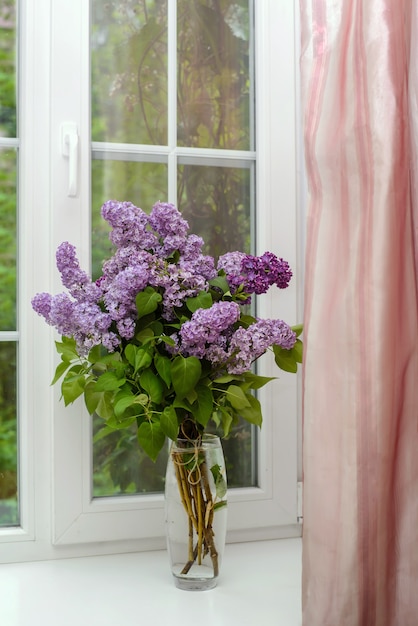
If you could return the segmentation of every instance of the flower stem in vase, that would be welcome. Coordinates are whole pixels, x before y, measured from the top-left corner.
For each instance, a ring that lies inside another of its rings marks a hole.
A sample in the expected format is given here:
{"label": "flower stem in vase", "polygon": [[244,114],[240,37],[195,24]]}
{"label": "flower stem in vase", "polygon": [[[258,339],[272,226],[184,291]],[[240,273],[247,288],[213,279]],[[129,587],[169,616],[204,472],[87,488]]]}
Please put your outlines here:
{"label": "flower stem in vase", "polygon": [[214,576],[218,576],[219,571],[218,560],[218,553],[215,545],[214,534],[212,526],[214,506],[213,498],[208,479],[206,462],[199,462],[198,448],[186,455],[173,451],[172,456],[176,474],[177,483],[182,504],[188,518],[189,533],[188,552],[188,560],[180,573],[185,576],[195,562],[201,565],[204,557],[209,553],[213,566]]}

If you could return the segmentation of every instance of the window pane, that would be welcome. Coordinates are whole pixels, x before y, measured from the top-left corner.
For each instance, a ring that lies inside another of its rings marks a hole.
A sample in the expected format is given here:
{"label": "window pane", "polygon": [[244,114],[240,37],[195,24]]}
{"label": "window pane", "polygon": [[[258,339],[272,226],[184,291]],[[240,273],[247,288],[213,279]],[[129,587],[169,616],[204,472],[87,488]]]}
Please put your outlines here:
{"label": "window pane", "polygon": [[251,201],[251,169],[245,169],[218,167],[205,167],[197,165],[185,165],[178,168],[178,207],[188,221],[192,231],[203,237],[207,247],[207,252],[216,257],[220,256],[226,252],[238,250],[250,252],[251,244],[251,215],[250,211]]}
{"label": "window pane", "polygon": [[[252,146],[251,101],[249,35],[249,1],[177,0],[177,121],[178,145],[187,147],[249,150]],[[175,120],[176,110],[168,112],[167,69],[167,2],[124,0],[104,3],[92,0],[92,137],[95,142],[167,145],[167,118]],[[93,277],[99,277],[102,262],[112,254],[106,226],[100,218],[100,206],[108,199],[131,201],[148,212],[156,201],[168,199],[168,179],[177,176],[177,204],[190,225],[190,231],[204,237],[207,252],[216,257],[228,251],[239,250],[250,252],[252,247],[253,216],[251,210],[254,195],[253,166],[229,167],[199,165],[199,152],[194,159],[170,159],[170,166],[159,163],[141,163],[140,159],[153,159],[155,155],[136,154],[129,163],[121,145],[116,148],[119,160],[105,146],[94,145],[92,168],[92,241]],[[134,430],[96,440],[93,447],[93,495],[97,497],[126,493],[163,491],[166,457],[163,453],[154,464],[139,450]],[[255,450],[256,434],[248,423],[240,423],[233,431],[229,440],[224,442],[230,487],[255,486]],[[93,419],[93,434],[99,432],[101,421]]]}
{"label": "window pane", "polygon": [[124,200],[132,202],[146,211],[150,210],[154,203],[158,200],[165,200],[167,196],[167,166],[163,164],[119,161],[95,160],[92,164],[92,270],[94,279],[101,275],[101,268],[103,260],[108,258],[112,249],[108,236],[109,229],[100,214],[100,209],[104,202],[110,199]]}
{"label": "window pane", "polygon": [[[162,451],[154,464],[138,445],[136,430],[130,431],[118,431],[95,442],[93,449],[93,496],[97,497],[121,494],[150,493],[160,492],[164,491],[164,480],[168,451]],[[93,437],[103,424],[102,418],[95,418],[93,422]]]}
{"label": "window pane", "polygon": [[[12,0],[0,0],[0,295],[0,340],[2,331],[16,331],[16,277],[17,195],[16,190],[17,168],[17,150],[9,147],[1,147],[2,138],[16,139],[16,3]],[[17,476],[18,455],[17,442],[16,355],[17,343],[12,341],[0,341],[0,526],[13,526],[19,523]]]}
{"label": "window pane", "polygon": [[16,9],[14,0],[0,0],[0,137],[16,137],[16,42],[15,11]]}
{"label": "window pane", "polygon": [[178,16],[177,38],[178,56],[178,125],[177,132],[179,146],[250,150],[250,108],[249,3],[244,1],[239,2],[204,0],[178,0],[177,6]]}
{"label": "window pane", "polygon": [[105,2],[101,0],[92,0],[91,60],[92,84],[92,137],[94,141],[100,141],[145,144],[167,144],[167,0],[117,0]]}
{"label": "window pane", "polygon": [[12,526],[18,524],[17,471],[17,435],[16,382],[16,344],[12,342],[0,342],[0,526]]}
{"label": "window pane", "polygon": [[16,151],[12,149],[0,149],[0,295],[0,331],[15,330],[16,326]]}

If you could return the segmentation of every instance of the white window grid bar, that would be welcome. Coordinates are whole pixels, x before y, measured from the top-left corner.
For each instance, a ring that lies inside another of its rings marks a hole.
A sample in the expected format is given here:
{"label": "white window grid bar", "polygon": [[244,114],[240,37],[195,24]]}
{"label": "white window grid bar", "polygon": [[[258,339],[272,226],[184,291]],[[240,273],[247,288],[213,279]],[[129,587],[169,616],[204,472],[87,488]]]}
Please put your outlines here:
{"label": "white window grid bar", "polygon": [[256,151],[256,128],[255,121],[256,117],[255,114],[256,83],[255,62],[255,47],[256,43],[255,38],[255,0],[249,0],[249,48],[250,52],[249,59],[250,87],[249,119],[250,125],[250,147],[252,151]]}
{"label": "white window grid bar", "polygon": [[168,141],[168,201],[177,204],[177,167],[178,165],[176,147],[177,149],[177,0],[168,0],[168,13],[167,17],[168,21],[168,98],[167,106]]}
{"label": "white window grid bar", "polygon": [[14,138],[0,137],[0,148],[19,148],[20,146],[20,139],[16,138]]}
{"label": "white window grid bar", "polygon": [[244,169],[250,169],[256,160],[256,153],[252,151],[242,151],[180,147],[176,147],[172,149],[168,146],[94,142],[92,142],[92,159],[165,163],[171,164],[202,165],[224,167],[234,167]]}
{"label": "white window grid bar", "polygon": [[15,342],[19,340],[19,332],[17,331],[0,331],[0,342]]}

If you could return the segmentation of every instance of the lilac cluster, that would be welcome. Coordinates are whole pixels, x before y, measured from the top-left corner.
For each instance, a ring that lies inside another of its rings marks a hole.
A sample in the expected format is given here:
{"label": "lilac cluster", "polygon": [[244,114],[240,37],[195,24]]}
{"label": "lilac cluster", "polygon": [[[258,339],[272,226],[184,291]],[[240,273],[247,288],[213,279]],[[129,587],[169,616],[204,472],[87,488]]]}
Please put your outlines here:
{"label": "lilac cluster", "polygon": [[199,358],[208,360],[216,369],[225,370],[231,374],[241,374],[251,369],[251,364],[263,354],[273,345],[278,345],[285,349],[291,349],[296,343],[296,334],[283,320],[258,320],[246,328],[240,326],[235,329],[234,325],[240,318],[240,306],[233,302],[220,301],[208,309],[200,309],[193,314],[190,320],[184,323],[178,334],[173,337],[175,341],[175,350],[186,356],[195,356]]}
{"label": "lilac cluster", "polygon": [[174,205],[165,203],[156,203],[149,216],[141,209],[128,202],[118,202],[111,200],[102,205],[102,216],[112,227],[109,238],[116,247],[115,254],[103,264],[103,275],[94,283],[80,267],[76,255],[75,247],[65,241],[58,249],[56,257],[63,284],[74,299],[65,294],[54,296],[39,293],[32,301],[33,308],[63,335],[74,336],[80,355],[85,355],[93,345],[103,344],[110,350],[116,349],[123,339],[129,341],[134,335],[137,318],[136,295],[148,285],[160,290],[163,296],[161,315],[165,320],[175,319],[175,309],[182,306],[187,298],[209,288],[208,281],[217,274],[213,257],[202,255],[203,240],[195,235],[187,235],[188,225]]}
{"label": "lilac cluster", "polygon": [[229,348],[230,359],[227,369],[230,374],[241,374],[249,370],[252,363],[265,353],[268,348],[273,345],[277,345],[285,349],[291,349],[295,345],[296,339],[296,334],[283,320],[270,320],[258,320],[247,328],[238,328],[231,340]]}
{"label": "lilac cluster", "polygon": [[[103,264],[101,277],[95,282],[80,268],[74,246],[66,242],[60,245],[56,255],[57,267],[61,275],[62,283],[69,293],[52,296],[45,293],[37,294],[32,301],[33,309],[63,335],[75,338],[80,356],[86,355],[93,346],[101,344],[112,352],[125,341],[130,341],[135,335],[138,315],[135,297],[148,286],[155,288],[163,296],[159,312],[163,321],[177,320],[177,313],[187,299],[210,289],[210,281],[221,269],[225,272],[232,294],[240,288],[247,294],[262,294],[274,283],[281,288],[286,287],[292,275],[287,263],[270,252],[258,257],[238,252],[229,253],[221,256],[216,269],[213,257],[204,255],[202,238],[188,232],[189,226],[175,206],[168,203],[157,202],[149,215],[131,203],[110,200],[102,206],[102,215],[112,228],[109,237],[116,247],[114,255]],[[216,366],[227,363],[231,372],[245,371],[255,359],[274,343],[291,348],[294,344],[294,334],[284,322],[258,321],[247,329],[235,327],[240,318],[240,307],[236,302],[220,301],[208,309],[199,309],[184,323],[176,337],[176,349],[183,354],[205,358]]]}
{"label": "lilac cluster", "polygon": [[259,257],[238,252],[231,252],[219,257],[217,270],[224,270],[229,284],[234,294],[240,286],[247,294],[261,294],[266,293],[271,286],[275,285],[282,289],[287,287],[292,276],[292,273],[288,263],[270,252],[266,252]]}
{"label": "lilac cluster", "polygon": [[32,300],[32,308],[63,336],[72,336],[76,341],[80,356],[85,355],[96,345],[101,344],[111,352],[119,345],[119,338],[110,330],[111,319],[109,314],[102,312],[101,308],[96,304],[87,300],[72,300],[68,294],[64,293],[53,296],[46,293],[38,293]]}
{"label": "lilac cluster", "polygon": [[192,315],[191,319],[183,324],[179,333],[180,340],[179,349],[181,353],[187,356],[195,356],[199,358],[207,358],[207,353],[211,346],[225,347],[227,340],[231,333],[233,324],[239,320],[240,314],[240,308],[237,303],[225,301],[219,301],[207,309],[199,309]]}

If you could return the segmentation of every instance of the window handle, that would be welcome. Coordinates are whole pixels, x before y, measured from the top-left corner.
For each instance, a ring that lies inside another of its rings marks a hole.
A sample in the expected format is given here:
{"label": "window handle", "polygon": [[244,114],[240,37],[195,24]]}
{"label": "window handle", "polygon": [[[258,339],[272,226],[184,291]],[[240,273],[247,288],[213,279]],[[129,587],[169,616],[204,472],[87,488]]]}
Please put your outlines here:
{"label": "window handle", "polygon": [[61,155],[69,159],[68,194],[69,198],[77,195],[77,187],[78,179],[77,181],[78,169],[78,143],[79,139],[76,122],[66,122],[61,125]]}

